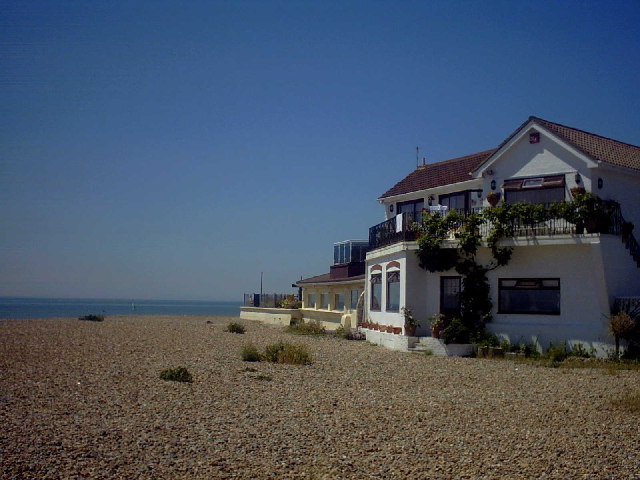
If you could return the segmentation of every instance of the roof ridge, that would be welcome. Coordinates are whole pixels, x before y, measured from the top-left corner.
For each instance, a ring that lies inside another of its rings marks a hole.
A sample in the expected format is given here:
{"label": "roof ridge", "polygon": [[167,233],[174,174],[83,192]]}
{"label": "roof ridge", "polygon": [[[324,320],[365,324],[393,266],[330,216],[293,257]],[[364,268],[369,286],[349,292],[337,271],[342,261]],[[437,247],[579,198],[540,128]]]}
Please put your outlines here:
{"label": "roof ridge", "polygon": [[540,117],[530,116],[530,120],[536,120],[544,122],[561,127],[593,136],[607,140],[626,145],[636,148],[640,148],[640,146],[625,142],[615,139],[584,130],[566,125],[544,119]]}
{"label": "roof ridge", "polygon": [[487,150],[479,152],[458,157],[456,157],[432,163],[427,163],[423,166],[418,167],[427,167],[439,165],[467,159],[472,157],[477,156],[488,154],[495,151],[495,147]]}

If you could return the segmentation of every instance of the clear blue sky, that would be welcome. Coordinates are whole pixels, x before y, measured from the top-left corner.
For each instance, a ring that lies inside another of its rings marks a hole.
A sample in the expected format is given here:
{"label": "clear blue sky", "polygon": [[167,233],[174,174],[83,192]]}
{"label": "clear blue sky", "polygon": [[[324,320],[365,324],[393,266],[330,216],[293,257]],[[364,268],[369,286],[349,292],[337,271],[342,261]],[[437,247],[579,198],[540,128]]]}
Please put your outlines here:
{"label": "clear blue sky", "polygon": [[430,2],[202,1],[78,2],[6,0],[0,5],[2,53],[0,94],[0,296],[93,297],[240,300],[243,292],[257,291],[262,270],[265,292],[289,292],[292,281],[328,271],[334,241],[368,237],[368,228],[384,219],[376,198],[415,167],[415,145],[432,162],[493,148],[532,115],[640,145],[640,1]]}

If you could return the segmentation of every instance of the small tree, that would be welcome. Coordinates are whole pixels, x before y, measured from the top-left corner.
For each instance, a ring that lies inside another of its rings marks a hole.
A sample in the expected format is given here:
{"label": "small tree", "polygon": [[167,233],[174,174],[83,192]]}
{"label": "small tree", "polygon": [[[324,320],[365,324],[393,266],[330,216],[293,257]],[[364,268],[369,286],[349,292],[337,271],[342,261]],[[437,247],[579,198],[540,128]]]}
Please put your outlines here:
{"label": "small tree", "polygon": [[628,313],[623,311],[613,315],[610,319],[610,332],[614,335],[616,356],[619,356],[619,345],[620,339],[630,339],[633,335],[636,327],[636,323],[632,317]]}

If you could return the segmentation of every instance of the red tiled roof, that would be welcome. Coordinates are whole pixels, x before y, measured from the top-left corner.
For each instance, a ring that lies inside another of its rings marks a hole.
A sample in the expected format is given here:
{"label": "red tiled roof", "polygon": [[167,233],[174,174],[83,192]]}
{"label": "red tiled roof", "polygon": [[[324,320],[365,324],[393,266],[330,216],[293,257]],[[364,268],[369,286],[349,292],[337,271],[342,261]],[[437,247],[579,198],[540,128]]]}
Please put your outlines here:
{"label": "red tiled roof", "polygon": [[483,163],[489,156],[495,152],[495,148],[487,151],[426,165],[415,170],[389,190],[383,194],[380,198],[384,198],[422,190],[439,186],[452,184],[466,181],[471,179],[470,173]]}
{"label": "red tiled roof", "polygon": [[629,144],[591,133],[545,120],[537,117],[529,117],[534,121],[564,140],[595,160],[611,164],[625,167],[640,170],[640,147]]}
{"label": "red tiled roof", "polygon": [[495,149],[427,165],[419,168],[412,172],[381,196],[380,198],[385,198],[435,187],[457,183],[471,179],[469,173],[477,169],[494,153],[506,144],[528,123],[532,120],[548,130],[596,161],[603,162],[633,169],[640,170],[640,147],[622,142],[567,126],[551,122],[531,115],[528,120],[521,125]]}
{"label": "red tiled roof", "polygon": [[320,275],[316,276],[297,281],[296,284],[300,285],[301,284],[326,283],[339,283],[343,282],[350,281],[364,280],[365,275],[361,275],[349,277],[337,278],[332,278],[330,273]]}

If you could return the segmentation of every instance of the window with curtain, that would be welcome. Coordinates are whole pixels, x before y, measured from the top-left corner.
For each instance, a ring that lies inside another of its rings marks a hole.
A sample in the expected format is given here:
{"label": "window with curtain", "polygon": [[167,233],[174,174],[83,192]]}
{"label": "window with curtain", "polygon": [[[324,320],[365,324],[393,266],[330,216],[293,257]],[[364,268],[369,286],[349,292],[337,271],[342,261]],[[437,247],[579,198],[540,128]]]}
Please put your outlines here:
{"label": "window with curtain", "polygon": [[539,314],[556,315],[560,314],[560,279],[556,278],[520,278],[516,279],[499,279],[499,308],[498,313],[527,314]]}
{"label": "window with curtain", "polygon": [[557,176],[537,177],[505,180],[503,185],[505,200],[506,203],[519,203],[546,204],[565,201],[565,175],[555,175]]}

